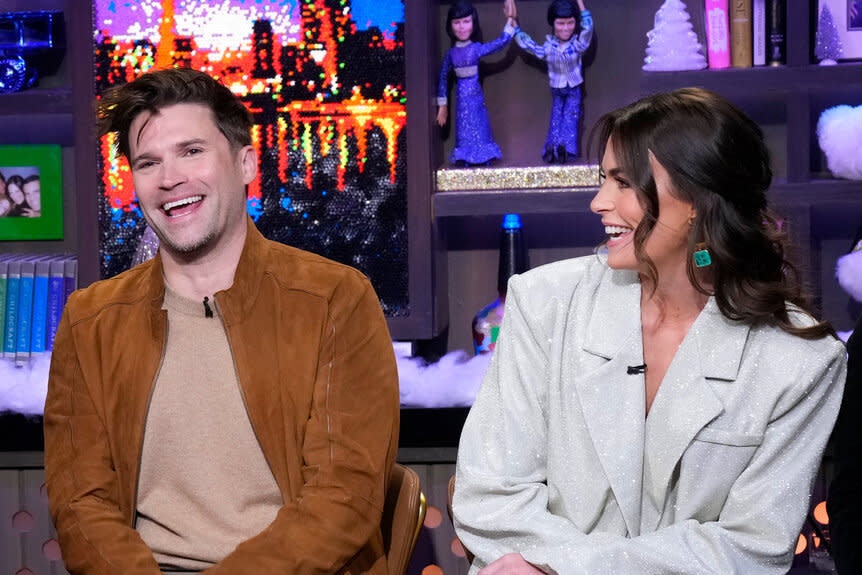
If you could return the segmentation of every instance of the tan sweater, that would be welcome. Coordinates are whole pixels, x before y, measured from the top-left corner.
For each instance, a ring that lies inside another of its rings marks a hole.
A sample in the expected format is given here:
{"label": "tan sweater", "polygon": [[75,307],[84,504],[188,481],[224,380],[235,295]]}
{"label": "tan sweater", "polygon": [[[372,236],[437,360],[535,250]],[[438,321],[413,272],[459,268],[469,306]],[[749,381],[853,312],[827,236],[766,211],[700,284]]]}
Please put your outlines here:
{"label": "tan sweater", "polygon": [[216,305],[210,303],[215,316],[207,319],[202,302],[185,299],[166,287],[163,308],[168,310],[168,334],[166,348],[149,407],[143,445],[135,527],[152,550],[163,571],[197,572],[217,563],[240,543],[262,531],[275,517],[284,502],[252,429],[239,386],[228,341]]}

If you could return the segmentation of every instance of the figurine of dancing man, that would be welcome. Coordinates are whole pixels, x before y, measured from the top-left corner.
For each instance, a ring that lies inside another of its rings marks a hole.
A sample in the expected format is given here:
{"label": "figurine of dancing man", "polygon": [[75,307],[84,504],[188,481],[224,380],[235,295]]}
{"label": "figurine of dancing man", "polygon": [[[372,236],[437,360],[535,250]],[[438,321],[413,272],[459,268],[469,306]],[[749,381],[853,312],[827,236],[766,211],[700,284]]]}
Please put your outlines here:
{"label": "figurine of dancing man", "polygon": [[569,158],[578,157],[578,127],[581,109],[581,86],[583,82],[581,55],[589,48],[593,33],[593,21],[591,13],[585,7],[583,0],[577,0],[577,5],[571,0],[553,0],[548,9],[547,20],[553,31],[553,35],[547,35],[545,43],[539,46],[527,33],[520,30],[515,34],[515,40],[521,48],[547,63],[548,74],[552,98],[552,109],[549,129],[542,154],[543,160],[548,163],[566,163]]}

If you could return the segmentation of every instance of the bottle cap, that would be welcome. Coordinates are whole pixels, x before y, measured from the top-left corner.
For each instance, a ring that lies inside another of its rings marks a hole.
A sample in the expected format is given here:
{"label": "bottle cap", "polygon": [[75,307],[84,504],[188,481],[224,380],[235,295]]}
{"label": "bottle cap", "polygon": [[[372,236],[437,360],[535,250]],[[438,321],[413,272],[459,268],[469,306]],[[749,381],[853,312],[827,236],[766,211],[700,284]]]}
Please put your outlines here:
{"label": "bottle cap", "polygon": [[502,227],[504,230],[517,229],[521,229],[522,226],[520,216],[517,214],[505,214],[504,217]]}

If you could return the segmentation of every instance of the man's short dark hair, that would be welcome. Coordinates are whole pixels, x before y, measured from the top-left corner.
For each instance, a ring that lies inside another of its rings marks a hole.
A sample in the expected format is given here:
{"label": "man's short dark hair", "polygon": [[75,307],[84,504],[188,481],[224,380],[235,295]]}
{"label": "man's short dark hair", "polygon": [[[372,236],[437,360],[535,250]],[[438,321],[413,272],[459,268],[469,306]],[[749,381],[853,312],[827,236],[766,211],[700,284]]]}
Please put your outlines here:
{"label": "man's short dark hair", "polygon": [[162,109],[176,104],[187,103],[203,104],[211,109],[216,125],[229,142],[232,148],[237,149],[251,144],[252,117],[245,105],[225,86],[207,74],[190,68],[167,68],[147,73],[126,84],[109,89],[97,102],[97,113],[99,136],[116,131],[118,137],[117,146],[120,153],[129,159],[130,152],[129,131],[133,120],[142,112],[157,113]]}

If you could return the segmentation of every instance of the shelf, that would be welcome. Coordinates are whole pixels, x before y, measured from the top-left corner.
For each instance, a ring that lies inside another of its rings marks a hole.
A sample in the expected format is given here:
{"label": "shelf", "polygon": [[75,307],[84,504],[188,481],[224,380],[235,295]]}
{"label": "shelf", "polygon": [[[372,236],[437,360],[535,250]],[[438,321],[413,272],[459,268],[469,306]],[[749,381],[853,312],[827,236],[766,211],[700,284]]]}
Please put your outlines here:
{"label": "shelf", "polygon": [[[433,217],[455,217],[497,215],[508,213],[535,214],[589,212],[589,204],[598,188],[594,186],[569,189],[558,188],[552,189],[481,190],[450,191],[438,192],[432,196]],[[826,179],[797,183],[791,183],[781,180],[774,181],[769,195],[771,201],[777,204],[797,203],[812,204],[836,201],[862,201],[862,181]]]}
{"label": "shelf", "polygon": [[499,190],[491,191],[461,191],[439,192],[432,196],[432,214],[436,217],[496,215],[509,213],[534,214],[588,212],[590,203],[598,188],[593,186],[574,189]]}
{"label": "shelf", "polygon": [[725,94],[756,94],[767,97],[771,94],[803,91],[822,92],[847,89],[854,85],[862,87],[862,62],[851,62],[827,66],[812,65],[802,66],[780,66],[776,67],[764,66],[745,68],[710,69],[687,71],[665,72],[643,72],[642,77],[642,87],[650,92],[667,91],[683,86],[696,86],[706,88]]}
{"label": "shelf", "polygon": [[769,199],[777,203],[800,203],[817,204],[834,201],[849,201],[858,202],[862,201],[862,181],[834,179],[817,179],[806,182],[798,182],[790,183],[780,180],[776,180],[771,187]]}
{"label": "shelf", "polygon": [[495,215],[515,212],[523,214],[532,213],[581,212],[589,211],[589,203],[598,188],[598,166],[572,164],[563,166],[539,166],[439,169],[436,174],[436,192],[432,197],[432,214],[437,217],[485,215]]}
{"label": "shelf", "polygon": [[[450,457],[457,445],[464,422],[469,411],[468,407],[446,408],[402,408],[400,418],[399,448],[404,451],[405,456],[415,461],[425,461],[429,458],[446,459]],[[10,412],[0,412],[0,468],[41,466],[41,457],[44,441],[42,416],[27,416]],[[434,455],[434,450],[442,450],[440,454]]]}
{"label": "shelf", "polygon": [[0,452],[23,451],[41,452],[43,448],[43,419],[41,415],[26,415],[4,411],[0,415]]}
{"label": "shelf", "polygon": [[35,88],[21,92],[0,94],[0,115],[64,114],[72,114],[73,110],[71,90],[67,89],[43,89]]}

